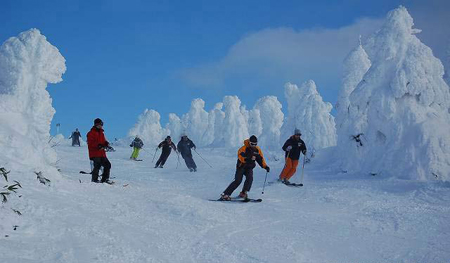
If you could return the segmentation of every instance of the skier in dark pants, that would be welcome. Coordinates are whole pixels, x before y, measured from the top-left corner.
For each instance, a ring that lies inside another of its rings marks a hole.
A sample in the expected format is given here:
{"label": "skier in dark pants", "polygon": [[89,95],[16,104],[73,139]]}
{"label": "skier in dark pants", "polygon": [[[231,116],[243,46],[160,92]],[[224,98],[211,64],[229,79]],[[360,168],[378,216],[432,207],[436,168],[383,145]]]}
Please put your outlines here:
{"label": "skier in dark pants", "polygon": [[76,129],[69,138],[70,139],[72,139],[72,146],[78,145],[80,148],[80,139],[81,135],[77,127]]}
{"label": "skier in dark pants", "polygon": [[191,149],[192,148],[196,149],[196,147],[194,143],[186,136],[188,135],[183,135],[177,146],[178,151],[181,153],[182,157],[185,161],[186,164],[190,171],[191,172],[195,172],[197,171],[197,167],[195,162],[193,159]]}
{"label": "skier in dark pants", "polygon": [[111,164],[106,156],[106,152],[105,149],[109,148],[109,143],[106,139],[104,133],[103,127],[103,123],[101,119],[98,118],[94,120],[94,125],[88,133],[87,136],[87,140],[90,160],[94,162],[94,168],[92,171],[92,182],[99,183],[98,179],[99,173],[100,168],[103,167],[103,172],[101,182],[104,183],[113,183],[109,179],[110,174]]}
{"label": "skier in dark pants", "polygon": [[238,188],[242,181],[244,176],[246,176],[243,188],[239,195],[240,198],[248,199],[248,195],[247,193],[251,188],[253,180],[253,170],[256,166],[256,162],[269,173],[270,167],[266,163],[261,150],[257,145],[257,137],[253,135],[250,138],[244,141],[244,145],[238,151],[238,158],[236,168],[235,177],[234,181],[230,184],[222,194],[220,200],[228,201],[232,199],[230,196],[236,188]]}
{"label": "skier in dark pants", "polygon": [[171,136],[167,136],[165,140],[158,145],[158,148],[162,148],[162,152],[154,168],[163,168],[164,165],[170,154],[172,149],[175,151],[177,150],[176,146],[175,145],[171,140]]}

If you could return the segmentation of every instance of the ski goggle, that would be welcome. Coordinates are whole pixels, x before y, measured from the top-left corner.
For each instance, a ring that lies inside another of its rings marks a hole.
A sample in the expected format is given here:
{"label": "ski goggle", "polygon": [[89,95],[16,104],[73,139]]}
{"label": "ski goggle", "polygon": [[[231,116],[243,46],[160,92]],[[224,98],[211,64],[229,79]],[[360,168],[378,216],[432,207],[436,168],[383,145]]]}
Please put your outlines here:
{"label": "ski goggle", "polygon": [[250,142],[250,145],[253,146],[257,146],[257,142]]}

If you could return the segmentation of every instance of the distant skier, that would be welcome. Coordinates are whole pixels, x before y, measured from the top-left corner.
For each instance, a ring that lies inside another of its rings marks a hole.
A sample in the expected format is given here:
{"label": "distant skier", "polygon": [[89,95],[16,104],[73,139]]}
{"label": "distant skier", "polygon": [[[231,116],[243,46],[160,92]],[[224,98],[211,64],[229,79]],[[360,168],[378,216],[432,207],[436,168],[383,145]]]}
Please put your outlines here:
{"label": "distant skier", "polygon": [[178,151],[181,153],[183,159],[184,159],[187,166],[190,171],[191,172],[195,172],[197,171],[197,167],[195,162],[193,159],[191,149],[192,148],[196,149],[196,147],[194,143],[186,136],[188,135],[183,135],[177,146]]}
{"label": "distant skier", "polygon": [[140,139],[138,135],[136,135],[135,138],[130,145],[130,147],[133,147],[133,151],[131,156],[130,159],[133,160],[137,160],[140,150],[144,145],[143,141]]}
{"label": "distant skier", "polygon": [[76,129],[71,135],[69,138],[70,139],[72,139],[72,146],[78,145],[80,148],[80,139],[81,135],[77,127]]}
{"label": "distant skier", "polygon": [[101,180],[101,183],[113,183],[109,179],[110,174],[111,164],[106,156],[106,149],[110,149],[109,143],[106,139],[104,133],[103,127],[103,123],[101,119],[98,118],[94,120],[94,125],[88,133],[87,136],[87,140],[89,155],[90,160],[94,162],[94,168],[92,171],[92,182],[99,183],[98,179],[99,173],[100,168],[103,167],[103,172]]}
{"label": "distant skier", "polygon": [[175,145],[172,141],[170,136],[167,136],[165,140],[161,142],[158,146],[158,148],[162,148],[162,152],[154,168],[163,168],[164,165],[170,154],[172,149],[175,151],[177,150],[176,146]]}
{"label": "distant skier", "polygon": [[285,184],[290,184],[289,179],[295,174],[299,161],[301,152],[306,156],[307,149],[304,141],[300,137],[302,132],[298,129],[295,129],[294,133],[284,144],[282,148],[285,153],[285,165],[278,179]]}
{"label": "distant skier", "polygon": [[226,189],[221,195],[220,200],[228,201],[231,200],[231,195],[236,188],[241,184],[244,174],[246,177],[243,188],[239,195],[240,198],[248,199],[248,193],[251,188],[253,180],[253,170],[256,166],[256,162],[264,169],[268,172],[270,172],[270,167],[266,163],[261,150],[257,145],[257,138],[254,134],[249,139],[244,140],[244,145],[238,151],[238,158],[236,166],[235,179]]}

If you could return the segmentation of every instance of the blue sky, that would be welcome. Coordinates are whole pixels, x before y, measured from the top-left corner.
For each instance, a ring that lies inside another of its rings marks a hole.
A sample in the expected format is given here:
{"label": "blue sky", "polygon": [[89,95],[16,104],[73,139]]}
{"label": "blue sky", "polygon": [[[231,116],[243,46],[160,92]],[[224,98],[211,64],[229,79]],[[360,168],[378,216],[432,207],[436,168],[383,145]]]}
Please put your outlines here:
{"label": "blue sky", "polygon": [[386,13],[401,4],[406,6],[415,20],[416,27],[425,30],[419,36],[442,60],[450,41],[450,1],[412,1],[383,0],[375,1],[263,1],[146,1],[142,0],[106,1],[49,0],[45,1],[1,0],[0,5],[0,42],[31,28],[38,28],[51,44],[57,47],[66,60],[67,71],[63,76],[64,81],[48,88],[53,100],[53,105],[57,112],[53,121],[52,134],[56,123],[61,123],[61,131],[65,136],[77,127],[85,134],[92,125],[92,120],[98,117],[104,119],[106,134],[111,139],[124,137],[142,112],[147,108],[156,110],[162,115],[162,126],[167,120],[168,114],[172,112],[180,116],[188,111],[193,98],[203,98],[206,102],[206,111],[226,95],[237,95],[248,108],[252,108],[255,101],[262,96],[275,95],[284,105],[283,84],[289,81],[298,85],[309,79],[313,79],[325,101],[335,103],[340,83],[340,66],[343,58],[358,42],[358,34],[365,36],[377,29]]}

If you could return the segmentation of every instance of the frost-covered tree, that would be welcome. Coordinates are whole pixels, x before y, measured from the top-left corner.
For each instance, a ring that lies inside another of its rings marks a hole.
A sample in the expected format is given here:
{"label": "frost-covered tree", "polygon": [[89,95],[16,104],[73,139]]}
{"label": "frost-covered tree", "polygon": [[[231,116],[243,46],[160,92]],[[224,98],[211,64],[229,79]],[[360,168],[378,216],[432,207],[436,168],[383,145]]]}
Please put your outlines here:
{"label": "frost-covered tree", "polygon": [[247,116],[246,118],[248,125],[248,129],[249,135],[254,135],[258,137],[259,138],[263,131],[263,124],[261,118],[261,113],[259,109],[253,109],[251,110],[246,112]]}
{"label": "frost-covered tree", "polygon": [[249,137],[247,125],[245,117],[241,111],[241,102],[237,96],[225,96],[223,100],[225,115],[223,126],[223,131],[224,143],[225,147],[237,147],[241,145],[245,139]]}
{"label": "frost-covered tree", "polygon": [[213,127],[214,135],[214,139],[212,145],[215,146],[222,146],[225,144],[224,141],[223,125],[225,117],[225,113],[222,111],[223,105],[223,103],[216,103],[213,109],[210,113],[210,116],[214,116],[214,129]]}
{"label": "frost-covered tree", "polygon": [[310,80],[306,82],[299,88],[294,84],[288,83],[285,86],[285,94],[288,106],[288,115],[282,127],[283,140],[294,134],[295,127],[302,131],[302,138],[307,145],[308,149],[319,149],[336,145],[336,131],[334,118],[330,113],[332,109],[332,105],[328,102],[324,102],[322,98],[318,92],[314,81]]}
{"label": "frost-covered tree", "polygon": [[282,105],[275,96],[267,96],[259,99],[255,104],[254,108],[260,112],[260,118],[262,122],[262,132],[260,138],[260,145],[266,148],[271,149],[280,149],[280,130],[283,124],[284,116],[282,110]]}
{"label": "frost-covered tree", "polygon": [[389,12],[382,28],[370,38],[366,46],[366,50],[372,65],[350,97],[350,122],[355,134],[362,134],[363,140],[359,143],[354,142],[338,145],[346,153],[342,155],[344,163],[344,168],[350,171],[376,174],[382,173],[399,177],[424,180],[437,177],[445,180],[449,180],[450,166],[450,138],[448,134],[450,127],[450,94],[448,85],[443,80],[444,69],[442,63],[433,56],[431,49],[423,44],[415,35],[419,30],[413,29],[413,20],[405,8],[401,6]]}
{"label": "frost-covered tree", "polygon": [[186,126],[186,132],[190,139],[198,146],[205,146],[212,142],[208,138],[204,138],[204,135],[208,127],[208,112],[204,111],[205,103],[202,99],[194,99],[191,103],[191,107],[188,113],[183,116],[182,121],[185,128]]}
{"label": "frost-covered tree", "polygon": [[7,40],[0,47],[0,162],[9,164],[9,169],[19,170],[26,169],[57,171],[50,165],[54,165],[57,159],[56,154],[49,144],[50,132],[50,126],[55,110],[52,106],[52,100],[46,89],[48,83],[57,83],[62,81],[62,74],[66,71],[65,60],[56,47],[52,46],[37,29],[31,29]]}
{"label": "frost-covered tree", "polygon": [[166,130],[169,131],[169,134],[174,142],[177,143],[181,138],[181,134],[183,133],[184,129],[181,120],[176,114],[172,113],[170,113],[169,116],[169,121],[166,125]]}
{"label": "frost-covered tree", "polygon": [[355,134],[353,130],[348,130],[349,120],[349,106],[350,104],[349,97],[358,84],[358,83],[362,81],[364,75],[370,67],[371,64],[367,54],[360,42],[358,47],[351,51],[344,61],[343,66],[343,75],[342,86],[339,93],[336,105],[336,110],[337,112],[335,121],[338,138],[338,144],[341,144],[341,140],[351,140]]}
{"label": "frost-covered tree", "polygon": [[138,120],[134,127],[129,131],[128,136],[133,137],[137,135],[142,139],[145,145],[151,148],[159,144],[168,133],[168,131],[162,128],[160,124],[160,114],[154,110],[150,110],[146,109],[138,118]]}
{"label": "frost-covered tree", "polygon": [[450,41],[449,41],[447,46],[446,55],[446,62],[444,66],[445,66],[445,70],[444,79],[446,81],[447,85],[450,85]]}

